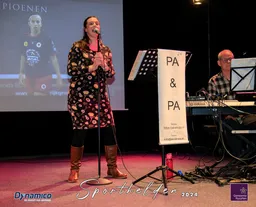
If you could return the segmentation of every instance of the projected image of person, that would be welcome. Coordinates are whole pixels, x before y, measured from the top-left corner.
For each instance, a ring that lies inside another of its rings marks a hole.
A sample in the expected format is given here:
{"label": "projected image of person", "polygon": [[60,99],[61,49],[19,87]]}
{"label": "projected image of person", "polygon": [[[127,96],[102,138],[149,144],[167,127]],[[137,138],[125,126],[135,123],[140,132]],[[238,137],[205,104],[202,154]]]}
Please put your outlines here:
{"label": "projected image of person", "polygon": [[[29,29],[29,33],[23,37],[21,48],[20,70],[19,77],[19,81],[21,85],[25,87],[29,95],[47,95],[52,88],[52,74],[55,72],[57,76],[56,83],[58,89],[62,86],[62,82],[59,65],[56,53],[56,48],[53,42],[48,35],[45,34],[42,30],[42,19],[40,15],[34,14],[29,17],[28,22]],[[50,64],[51,63],[54,69],[53,71]]]}
{"label": "projected image of person", "polygon": [[[230,80],[231,62],[233,58],[234,60],[234,55],[232,51],[226,49],[219,52],[218,57],[217,63],[221,70],[220,72],[210,78],[208,84],[208,91],[210,99],[217,99],[221,100],[226,99],[231,100],[235,100],[236,98],[235,94],[231,92],[230,85]],[[229,125],[234,129],[254,129],[256,126],[256,115],[253,114],[249,115],[229,115],[225,116],[225,122]],[[243,142],[235,135],[231,134],[231,132],[227,131],[227,143],[229,146],[232,153],[237,156],[240,155],[243,148]]]}
{"label": "projected image of person", "polygon": [[[84,139],[90,139],[87,133],[89,129],[98,128],[98,119],[100,115],[100,123],[101,133],[105,147],[105,154],[108,168],[107,173],[109,177],[124,179],[128,176],[117,169],[117,146],[114,127],[114,119],[107,90],[106,80],[113,77],[115,73],[112,61],[112,53],[109,47],[103,44],[103,42],[99,35],[100,29],[100,24],[99,19],[95,16],[90,16],[84,20],[83,27],[83,38],[73,43],[68,55],[67,74],[71,76],[68,97],[68,110],[71,116],[73,127],[73,135],[71,145],[71,167],[68,182],[77,182],[79,175],[79,170],[81,166],[81,162],[84,149]],[[98,114],[98,94],[100,94],[100,114]]]}

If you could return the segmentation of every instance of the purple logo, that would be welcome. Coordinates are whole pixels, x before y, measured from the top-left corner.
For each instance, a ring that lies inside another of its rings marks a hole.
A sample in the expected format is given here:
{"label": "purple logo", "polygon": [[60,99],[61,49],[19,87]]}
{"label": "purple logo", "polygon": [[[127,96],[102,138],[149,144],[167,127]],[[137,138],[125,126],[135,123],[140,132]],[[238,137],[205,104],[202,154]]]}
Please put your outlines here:
{"label": "purple logo", "polygon": [[248,184],[240,183],[236,183],[238,184],[231,184],[231,200],[234,201],[248,201]]}

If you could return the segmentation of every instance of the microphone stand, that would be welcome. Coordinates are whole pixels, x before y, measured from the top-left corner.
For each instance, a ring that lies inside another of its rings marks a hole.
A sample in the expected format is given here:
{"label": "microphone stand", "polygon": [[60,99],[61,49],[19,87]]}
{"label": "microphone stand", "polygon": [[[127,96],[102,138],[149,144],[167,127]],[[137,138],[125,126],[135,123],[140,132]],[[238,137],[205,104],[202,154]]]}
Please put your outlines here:
{"label": "microphone stand", "polygon": [[[101,146],[101,139],[100,116],[100,109],[101,109],[100,105],[101,99],[100,94],[101,96],[100,87],[100,75],[103,71],[102,67],[99,66],[97,70],[98,88],[98,178],[96,179],[89,179],[86,183],[90,185],[105,185],[112,184],[113,182],[105,178],[102,178],[101,175],[101,152],[100,154]],[[98,52],[100,52],[100,35],[99,33],[97,38],[98,44]]]}

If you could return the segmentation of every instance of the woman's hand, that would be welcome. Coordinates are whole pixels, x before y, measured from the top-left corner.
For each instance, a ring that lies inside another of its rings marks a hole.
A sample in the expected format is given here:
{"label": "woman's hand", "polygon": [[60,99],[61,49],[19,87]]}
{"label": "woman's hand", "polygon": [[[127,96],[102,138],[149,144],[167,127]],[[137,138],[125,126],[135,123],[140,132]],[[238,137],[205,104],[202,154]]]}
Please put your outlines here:
{"label": "woman's hand", "polygon": [[100,65],[103,69],[104,67],[104,60],[103,56],[101,52],[97,52],[95,56],[94,57],[94,61],[93,65],[89,66],[89,72],[92,72],[98,69],[98,68]]}
{"label": "woman's hand", "polygon": [[104,60],[103,56],[101,52],[97,52],[95,56],[95,59],[98,65],[99,66],[104,67]]}

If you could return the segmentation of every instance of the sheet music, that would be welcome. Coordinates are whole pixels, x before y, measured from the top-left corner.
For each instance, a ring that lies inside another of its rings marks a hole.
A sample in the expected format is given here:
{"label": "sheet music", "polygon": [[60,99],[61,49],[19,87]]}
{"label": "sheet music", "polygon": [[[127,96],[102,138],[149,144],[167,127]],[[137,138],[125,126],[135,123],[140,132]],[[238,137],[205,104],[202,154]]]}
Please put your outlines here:
{"label": "sheet music", "polygon": [[253,91],[255,86],[255,74],[256,58],[241,58],[237,59],[232,59],[231,64],[231,91]]}
{"label": "sheet music", "polygon": [[256,66],[256,58],[239,58],[235,59],[232,59],[231,64],[231,68],[248,67],[252,67]]}
{"label": "sheet music", "polygon": [[[234,69],[230,72],[232,73],[231,76],[232,77],[231,84],[231,88],[233,89],[235,87],[234,91],[247,91],[254,90],[255,80],[255,72],[251,72],[252,70],[252,68],[244,68],[240,69]],[[243,78],[243,79],[241,78],[242,76]]]}
{"label": "sheet music", "polygon": [[133,81],[135,78],[137,74],[142,61],[146,53],[146,50],[140,50],[137,55],[132,68],[128,78],[128,80]]}

